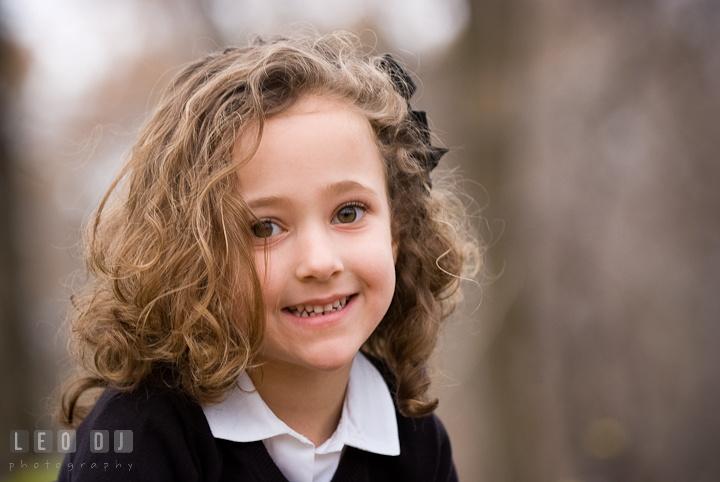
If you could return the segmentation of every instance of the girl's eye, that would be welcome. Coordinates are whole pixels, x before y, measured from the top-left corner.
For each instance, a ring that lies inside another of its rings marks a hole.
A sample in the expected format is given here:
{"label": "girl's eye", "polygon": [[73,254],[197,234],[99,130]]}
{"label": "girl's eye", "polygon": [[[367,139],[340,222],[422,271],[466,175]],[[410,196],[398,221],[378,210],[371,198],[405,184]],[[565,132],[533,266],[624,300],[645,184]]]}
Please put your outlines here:
{"label": "girl's eye", "polygon": [[359,206],[354,206],[346,206],[340,209],[333,220],[333,224],[346,224],[355,222],[362,218],[364,214],[364,210]]}
{"label": "girl's eye", "polygon": [[272,222],[268,220],[263,220],[256,224],[251,227],[252,234],[258,238],[268,238],[280,234],[281,230],[277,224]]}

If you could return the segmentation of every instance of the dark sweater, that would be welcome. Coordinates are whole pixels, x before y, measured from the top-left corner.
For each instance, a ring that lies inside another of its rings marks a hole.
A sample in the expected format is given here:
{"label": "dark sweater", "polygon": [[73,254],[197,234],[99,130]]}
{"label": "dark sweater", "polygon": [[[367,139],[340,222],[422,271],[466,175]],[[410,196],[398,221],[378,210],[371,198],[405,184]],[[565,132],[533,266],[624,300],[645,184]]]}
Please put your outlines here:
{"label": "dark sweater", "polygon": [[[287,481],[267,452],[262,441],[243,443],[213,438],[201,407],[183,396],[165,389],[145,387],[131,392],[120,392],[107,388],[78,430],[76,436],[77,451],[66,456],[57,481],[241,481]],[[398,482],[403,481],[457,481],[448,436],[440,420],[434,415],[413,419],[397,414],[401,452],[400,456],[384,456],[346,446],[332,481]],[[114,430],[133,430],[133,453],[115,453],[112,444]],[[91,453],[90,448],[90,430],[109,430],[110,446],[108,453]]]}

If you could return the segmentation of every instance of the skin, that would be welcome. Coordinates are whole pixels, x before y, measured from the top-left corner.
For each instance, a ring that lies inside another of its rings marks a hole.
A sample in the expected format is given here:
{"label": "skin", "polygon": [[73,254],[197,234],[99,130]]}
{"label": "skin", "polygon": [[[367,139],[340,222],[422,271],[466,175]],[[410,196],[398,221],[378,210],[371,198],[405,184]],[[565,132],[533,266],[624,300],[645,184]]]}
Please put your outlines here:
{"label": "skin", "polygon": [[[320,96],[306,96],[285,113],[266,122],[259,150],[238,172],[242,196],[262,223],[254,228],[256,236],[256,261],[262,284],[266,314],[266,332],[261,358],[262,368],[248,372],[260,395],[277,417],[318,446],[332,435],[339,421],[353,357],[381,321],[389,306],[394,294],[396,249],[392,236],[384,170],[371,128],[364,116],[342,101]],[[348,298],[347,305],[339,311],[312,317],[297,317],[292,312],[297,305],[325,305],[343,297]],[[240,153],[246,140],[240,137],[235,151]]]}

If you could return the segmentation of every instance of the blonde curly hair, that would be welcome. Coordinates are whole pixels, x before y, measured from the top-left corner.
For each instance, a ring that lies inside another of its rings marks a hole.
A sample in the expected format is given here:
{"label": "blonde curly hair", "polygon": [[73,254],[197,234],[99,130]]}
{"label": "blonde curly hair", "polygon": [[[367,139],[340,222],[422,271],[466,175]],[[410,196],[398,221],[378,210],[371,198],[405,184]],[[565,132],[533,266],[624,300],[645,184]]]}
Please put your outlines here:
{"label": "blonde curly hair", "polygon": [[[77,426],[93,404],[79,402],[89,388],[106,386],[132,391],[142,383],[164,383],[200,403],[220,402],[243,370],[251,366],[263,340],[265,317],[250,228],[256,221],[240,195],[236,170],[257,150],[265,121],[286,111],[305,94],[322,94],[346,100],[367,118],[375,134],[385,165],[393,237],[398,246],[396,290],[389,310],[361,350],[383,361],[395,377],[395,399],[401,413],[414,417],[428,415],[438,404],[427,394],[430,382],[426,367],[444,321],[459,301],[459,278],[476,271],[481,261],[479,246],[470,231],[462,203],[449,189],[429,188],[427,172],[421,161],[427,147],[409,116],[407,102],[395,89],[390,75],[381,68],[382,57],[366,54],[357,36],[344,31],[327,35],[305,34],[289,38],[259,39],[242,48],[228,48],[187,65],[169,84],[130,152],[128,161],[107,192],[85,230],[86,264],[93,281],[86,289],[73,295],[69,320],[71,353],[78,362],[80,376],[63,388],[59,419],[64,426]],[[231,151],[242,132],[254,132],[254,145],[239,156]]]}

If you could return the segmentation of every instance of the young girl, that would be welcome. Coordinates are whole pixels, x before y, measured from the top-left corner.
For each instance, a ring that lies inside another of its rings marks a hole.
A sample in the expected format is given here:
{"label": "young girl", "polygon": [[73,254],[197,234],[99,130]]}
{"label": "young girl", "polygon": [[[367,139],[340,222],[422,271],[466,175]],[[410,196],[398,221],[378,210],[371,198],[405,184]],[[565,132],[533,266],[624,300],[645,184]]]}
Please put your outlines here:
{"label": "young girl", "polygon": [[[86,374],[64,391],[60,422],[76,428],[75,451],[67,454],[58,480],[310,481],[442,481],[457,480],[446,430],[432,413],[438,402],[430,398],[427,365],[443,323],[458,301],[458,279],[477,268],[479,250],[469,233],[462,205],[451,192],[431,186],[429,173],[445,150],[432,146],[424,113],[410,110],[408,101],[416,86],[393,58],[366,56],[356,36],[343,32],[330,35],[277,38],[207,56],[183,69],[172,81],[131,151],[130,159],[102,201],[87,233],[87,263],[94,280],[88,291],[74,298],[71,345]],[[95,403],[88,403],[91,388],[106,387]]]}

